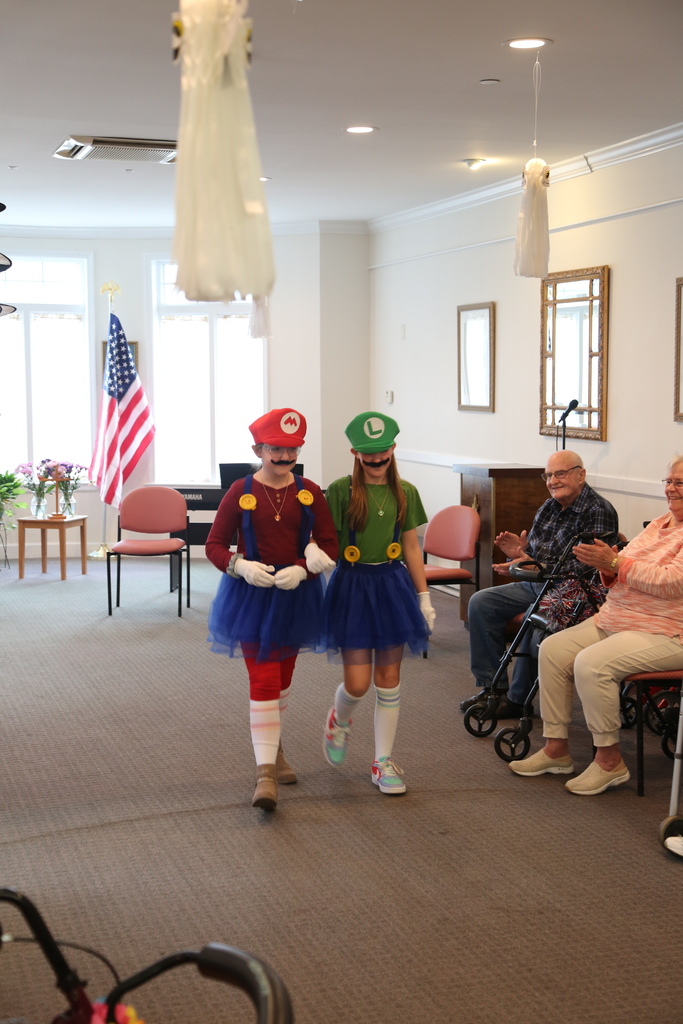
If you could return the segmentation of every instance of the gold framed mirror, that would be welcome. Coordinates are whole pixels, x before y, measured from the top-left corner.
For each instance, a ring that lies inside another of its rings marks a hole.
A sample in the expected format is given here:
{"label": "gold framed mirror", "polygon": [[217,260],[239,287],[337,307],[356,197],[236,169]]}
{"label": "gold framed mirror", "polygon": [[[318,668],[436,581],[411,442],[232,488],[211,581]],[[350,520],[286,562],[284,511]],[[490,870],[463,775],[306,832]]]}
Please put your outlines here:
{"label": "gold framed mirror", "polygon": [[674,421],[683,422],[683,411],[682,407],[683,397],[683,382],[681,378],[683,373],[683,360],[681,350],[681,326],[682,306],[683,278],[676,278],[675,318],[675,385],[674,408]]}
{"label": "gold framed mirror", "polygon": [[540,434],[555,435],[560,430],[561,416],[575,399],[578,403],[566,419],[566,437],[606,441],[606,417],[609,285],[609,266],[601,266],[551,274],[541,282],[541,372],[540,395]]}
{"label": "gold framed mirror", "polygon": [[458,381],[458,410],[463,411],[473,411],[494,412],[495,340],[495,311],[493,302],[457,306]]}

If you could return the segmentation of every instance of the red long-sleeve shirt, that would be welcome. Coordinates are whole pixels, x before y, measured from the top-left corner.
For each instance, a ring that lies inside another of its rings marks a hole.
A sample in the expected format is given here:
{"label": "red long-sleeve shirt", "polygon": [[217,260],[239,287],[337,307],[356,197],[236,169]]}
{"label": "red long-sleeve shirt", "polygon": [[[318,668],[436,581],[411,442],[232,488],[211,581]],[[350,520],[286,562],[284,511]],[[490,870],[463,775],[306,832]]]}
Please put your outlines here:
{"label": "red long-sleeve shirt", "polygon": [[[252,492],[258,504],[251,513],[260,559],[266,565],[300,565],[305,568],[305,559],[299,556],[299,539],[302,507],[297,498],[297,491],[294,484],[278,489],[265,486],[253,479]],[[232,555],[229,547],[237,530],[238,532],[237,551],[247,557],[246,547],[241,527],[243,512],[238,502],[244,491],[244,478],[233,483],[220,505],[206,543],[206,554],[210,561],[223,573],[228,566]],[[321,489],[310,480],[304,477],[302,486],[313,495],[314,501],[309,507],[315,516],[312,537],[331,559],[336,560],[338,555],[338,541],[332,517]],[[279,513],[281,517],[278,522],[274,517]]]}

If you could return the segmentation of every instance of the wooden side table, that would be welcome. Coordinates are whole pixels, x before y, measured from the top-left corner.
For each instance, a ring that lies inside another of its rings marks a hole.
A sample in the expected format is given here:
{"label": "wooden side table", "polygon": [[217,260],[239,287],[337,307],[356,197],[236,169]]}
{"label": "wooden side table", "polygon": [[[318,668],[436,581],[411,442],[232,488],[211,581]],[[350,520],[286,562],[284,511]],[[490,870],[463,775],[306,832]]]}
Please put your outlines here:
{"label": "wooden side table", "polygon": [[60,520],[54,520],[29,517],[25,517],[17,519],[18,531],[19,579],[24,579],[25,559],[25,530],[30,529],[39,529],[41,533],[41,552],[42,572],[47,573],[47,530],[59,530],[59,547],[61,579],[66,580],[66,530],[76,526],[80,527],[80,542],[82,574],[87,574],[86,553],[86,521],[88,517],[82,515]]}

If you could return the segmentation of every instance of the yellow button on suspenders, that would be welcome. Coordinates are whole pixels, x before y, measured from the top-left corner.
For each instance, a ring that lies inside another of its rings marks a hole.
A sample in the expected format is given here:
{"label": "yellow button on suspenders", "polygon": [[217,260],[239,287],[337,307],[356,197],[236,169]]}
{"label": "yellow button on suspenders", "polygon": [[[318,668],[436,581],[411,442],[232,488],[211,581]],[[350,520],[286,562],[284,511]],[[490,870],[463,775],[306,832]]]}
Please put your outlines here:
{"label": "yellow button on suspenders", "polygon": [[241,496],[238,503],[240,508],[246,511],[254,510],[257,506],[257,499],[252,493],[246,493]]}
{"label": "yellow button on suspenders", "polygon": [[297,492],[297,498],[302,505],[309,506],[313,504],[314,498],[311,492],[305,489],[303,489]]}
{"label": "yellow button on suspenders", "polygon": [[344,550],[343,554],[346,561],[353,563],[357,562],[360,558],[360,550],[357,546],[353,545],[348,545]]}
{"label": "yellow button on suspenders", "polygon": [[402,548],[399,542],[395,542],[390,544],[386,550],[387,557],[391,560],[395,560],[401,557],[402,552]]}

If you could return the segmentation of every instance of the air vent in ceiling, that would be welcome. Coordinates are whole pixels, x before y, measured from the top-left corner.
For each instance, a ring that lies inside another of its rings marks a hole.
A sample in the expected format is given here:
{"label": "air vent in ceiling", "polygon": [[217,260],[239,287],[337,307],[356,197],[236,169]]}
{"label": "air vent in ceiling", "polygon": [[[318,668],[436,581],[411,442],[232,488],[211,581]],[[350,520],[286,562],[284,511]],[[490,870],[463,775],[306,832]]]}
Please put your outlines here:
{"label": "air vent in ceiling", "polygon": [[135,162],[152,162],[168,164],[175,162],[177,147],[176,141],[163,140],[87,137],[74,136],[66,140],[53,155],[60,158],[75,160],[94,160]]}

